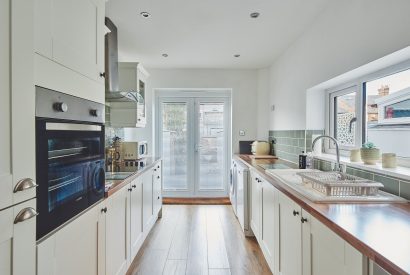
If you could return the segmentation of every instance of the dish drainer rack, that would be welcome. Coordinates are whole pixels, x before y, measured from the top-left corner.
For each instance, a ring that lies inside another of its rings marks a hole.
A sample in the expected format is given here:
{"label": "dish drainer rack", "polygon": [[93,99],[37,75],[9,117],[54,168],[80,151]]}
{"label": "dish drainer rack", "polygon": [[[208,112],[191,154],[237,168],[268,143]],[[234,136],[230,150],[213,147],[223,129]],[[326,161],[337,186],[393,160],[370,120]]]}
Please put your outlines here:
{"label": "dish drainer rack", "polygon": [[350,175],[339,173],[341,172],[300,172],[296,174],[301,177],[304,184],[311,184],[312,188],[328,196],[372,196],[377,195],[379,189],[385,186],[378,182],[373,181]]}

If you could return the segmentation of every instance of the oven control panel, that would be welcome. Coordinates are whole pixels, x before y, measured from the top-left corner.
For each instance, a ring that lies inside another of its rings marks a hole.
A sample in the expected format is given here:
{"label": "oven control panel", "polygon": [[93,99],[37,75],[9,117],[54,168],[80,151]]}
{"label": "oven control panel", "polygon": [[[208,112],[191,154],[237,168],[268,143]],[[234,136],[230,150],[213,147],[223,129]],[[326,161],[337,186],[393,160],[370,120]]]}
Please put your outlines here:
{"label": "oven control panel", "polygon": [[105,119],[105,105],[81,98],[69,95],[48,89],[42,87],[36,86],[36,117],[50,118],[97,123],[104,123]]}

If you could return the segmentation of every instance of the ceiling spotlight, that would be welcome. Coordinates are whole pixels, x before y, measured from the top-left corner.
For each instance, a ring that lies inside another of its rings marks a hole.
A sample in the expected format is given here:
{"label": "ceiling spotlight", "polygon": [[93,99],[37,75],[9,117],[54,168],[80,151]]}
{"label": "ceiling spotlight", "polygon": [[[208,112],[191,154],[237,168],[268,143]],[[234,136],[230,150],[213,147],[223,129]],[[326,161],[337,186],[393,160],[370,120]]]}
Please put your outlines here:
{"label": "ceiling spotlight", "polygon": [[240,57],[240,54],[235,54],[234,57],[236,57],[236,58]]}
{"label": "ceiling spotlight", "polygon": [[151,16],[151,14],[147,12],[141,12],[140,14],[143,18],[147,18]]}
{"label": "ceiling spotlight", "polygon": [[257,18],[261,15],[260,14],[259,12],[254,12],[250,14],[250,17],[253,18]]}
{"label": "ceiling spotlight", "polygon": [[161,55],[164,57],[168,57],[168,54],[165,53]]}

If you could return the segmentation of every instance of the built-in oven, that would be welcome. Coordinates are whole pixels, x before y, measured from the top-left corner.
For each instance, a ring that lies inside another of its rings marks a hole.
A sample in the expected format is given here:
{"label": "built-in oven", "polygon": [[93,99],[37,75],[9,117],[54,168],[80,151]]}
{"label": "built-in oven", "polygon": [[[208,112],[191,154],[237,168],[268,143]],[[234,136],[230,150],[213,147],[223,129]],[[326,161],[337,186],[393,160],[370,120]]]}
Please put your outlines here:
{"label": "built-in oven", "polygon": [[39,87],[36,87],[36,173],[38,186],[37,191],[37,206],[39,214],[37,218],[37,239],[41,238],[54,230],[78,214],[99,201],[104,197],[105,185],[104,128],[104,105]]}

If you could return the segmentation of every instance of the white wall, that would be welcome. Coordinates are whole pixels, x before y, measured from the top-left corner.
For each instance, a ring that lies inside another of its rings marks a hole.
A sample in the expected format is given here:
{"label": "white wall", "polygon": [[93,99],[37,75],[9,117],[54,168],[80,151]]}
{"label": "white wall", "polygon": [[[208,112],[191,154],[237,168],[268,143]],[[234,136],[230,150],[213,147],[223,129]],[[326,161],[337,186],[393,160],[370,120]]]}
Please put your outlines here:
{"label": "white wall", "polygon": [[[149,143],[149,148],[154,148],[154,131],[155,115],[153,103],[153,89],[180,88],[228,88],[232,89],[232,149],[233,153],[238,152],[238,144],[239,140],[254,140],[257,136],[257,100],[258,70],[234,70],[212,69],[151,69],[147,69],[151,75],[147,82],[147,109],[148,115],[147,126],[142,129],[125,129],[125,140],[147,140]],[[239,130],[245,130],[246,136],[239,136]]]}
{"label": "white wall", "polygon": [[268,98],[269,98],[269,68],[267,68],[258,70],[257,79],[257,118],[256,116],[257,122],[257,140],[268,140],[269,123],[269,119],[270,109]]}
{"label": "white wall", "polygon": [[270,91],[269,98],[260,99],[258,108],[265,108],[273,103],[276,107],[274,112],[270,112],[270,130],[283,130],[304,129],[306,125],[306,91],[311,87],[391,53],[410,45],[410,18],[408,14],[410,10],[410,1],[406,0],[346,0],[332,2],[329,6],[317,19],[301,37],[290,46],[270,68]]}

